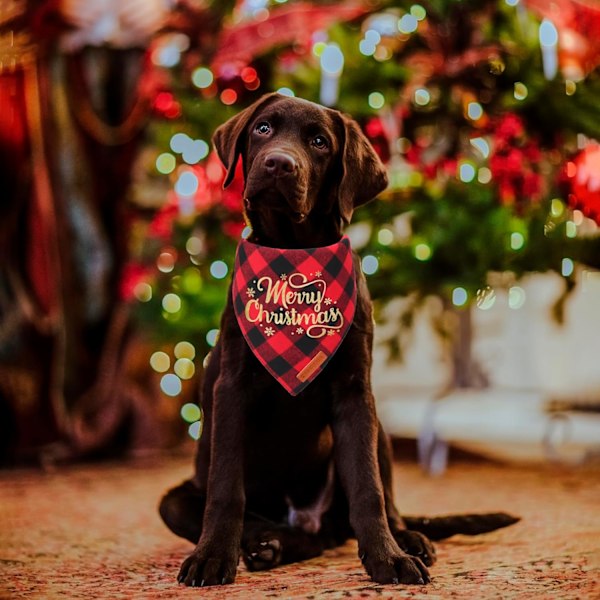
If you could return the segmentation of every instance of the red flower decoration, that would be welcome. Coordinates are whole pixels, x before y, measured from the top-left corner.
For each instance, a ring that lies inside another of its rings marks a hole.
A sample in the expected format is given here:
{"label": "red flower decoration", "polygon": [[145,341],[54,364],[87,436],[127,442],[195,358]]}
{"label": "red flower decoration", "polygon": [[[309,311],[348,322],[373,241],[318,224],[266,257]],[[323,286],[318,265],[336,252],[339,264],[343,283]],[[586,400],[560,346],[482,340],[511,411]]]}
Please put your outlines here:
{"label": "red flower decoration", "polygon": [[572,207],[580,210],[588,217],[600,224],[600,144],[592,143],[585,148],[570,162],[565,166],[565,178],[569,187],[569,203]]}
{"label": "red flower decoration", "polygon": [[536,142],[526,138],[524,124],[519,116],[509,112],[493,123],[490,132],[493,136],[493,152],[490,158],[489,166],[497,187],[501,203],[507,205],[515,205],[519,209],[532,202],[540,201],[542,189],[542,177],[538,171],[538,166],[542,153]]}

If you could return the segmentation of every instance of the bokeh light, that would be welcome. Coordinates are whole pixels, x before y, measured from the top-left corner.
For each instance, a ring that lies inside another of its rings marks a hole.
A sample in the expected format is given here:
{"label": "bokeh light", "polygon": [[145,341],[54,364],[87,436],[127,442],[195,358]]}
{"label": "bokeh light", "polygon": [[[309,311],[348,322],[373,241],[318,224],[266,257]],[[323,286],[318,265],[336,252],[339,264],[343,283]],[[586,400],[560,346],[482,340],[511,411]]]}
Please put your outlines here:
{"label": "bokeh light", "polygon": [[177,359],[186,358],[192,360],[195,358],[196,352],[194,345],[187,341],[181,341],[175,345],[174,350],[174,354]]}
{"label": "bokeh light", "polygon": [[362,260],[362,271],[367,275],[371,275],[377,272],[379,265],[379,261],[375,256],[371,255],[365,255]]}
{"label": "bokeh light", "polygon": [[195,372],[195,365],[190,359],[186,358],[179,358],[174,365],[174,371],[177,376],[184,380],[190,379],[194,376]]}
{"label": "bokeh light", "polygon": [[213,347],[216,345],[218,338],[219,334],[219,330],[217,329],[211,329],[206,335],[206,340],[209,345]]}
{"label": "bokeh light", "polygon": [[155,163],[157,171],[163,174],[169,174],[175,169],[176,165],[176,159],[172,154],[168,153],[161,153],[157,158]]}
{"label": "bokeh light", "polygon": [[186,403],[181,407],[180,412],[182,418],[189,423],[193,423],[197,421],[202,417],[202,413],[198,405],[191,403]]}
{"label": "bokeh light", "polygon": [[226,263],[221,260],[215,260],[210,266],[210,272],[212,276],[216,279],[222,279],[226,277],[228,273],[228,267]]}
{"label": "bokeh light", "polygon": [[455,306],[463,306],[467,303],[468,299],[468,295],[467,290],[461,287],[455,287],[452,292],[452,301]]}
{"label": "bokeh light", "polygon": [[169,293],[164,296],[162,301],[162,305],[164,309],[167,313],[174,313],[178,312],[181,308],[182,304],[181,299],[177,294]]}
{"label": "bokeh light", "polygon": [[182,386],[181,380],[174,374],[166,374],[161,378],[160,383],[160,387],[163,392],[167,395],[172,396],[177,396],[180,392],[181,394]]}
{"label": "bokeh light", "polygon": [[213,83],[214,79],[213,73],[207,68],[203,67],[200,67],[195,69],[192,73],[192,81],[195,86],[201,89],[207,88]]}
{"label": "bokeh light", "polygon": [[203,420],[198,420],[190,425],[188,429],[188,433],[191,438],[195,440],[199,440],[202,434],[203,426]]}
{"label": "bokeh light", "polygon": [[417,260],[422,261],[426,261],[431,257],[432,253],[431,247],[427,244],[423,243],[420,243],[415,246],[414,251],[414,255]]}
{"label": "bokeh light", "polygon": [[509,289],[508,298],[508,304],[510,309],[516,310],[521,308],[524,304],[526,300],[526,296],[525,292],[521,287],[517,286],[513,286]]}
{"label": "bokeh light", "polygon": [[168,371],[171,362],[168,354],[162,351],[155,351],[151,356],[149,361],[151,366],[154,371],[161,373]]}

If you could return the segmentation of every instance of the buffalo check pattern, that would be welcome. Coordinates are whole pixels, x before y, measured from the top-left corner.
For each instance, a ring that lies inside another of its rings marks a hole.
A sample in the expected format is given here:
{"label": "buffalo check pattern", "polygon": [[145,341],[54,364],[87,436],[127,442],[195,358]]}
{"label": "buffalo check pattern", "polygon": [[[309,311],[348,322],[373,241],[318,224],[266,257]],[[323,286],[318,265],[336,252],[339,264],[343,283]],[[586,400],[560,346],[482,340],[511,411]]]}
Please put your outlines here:
{"label": "buffalo check pattern", "polygon": [[329,246],[304,249],[284,249],[265,247],[243,239],[238,246],[232,285],[232,297],[238,324],[251,350],[271,375],[293,396],[299,394],[321,373],[342,342],[353,321],[356,305],[356,282],[350,240],[345,236],[338,242]]}

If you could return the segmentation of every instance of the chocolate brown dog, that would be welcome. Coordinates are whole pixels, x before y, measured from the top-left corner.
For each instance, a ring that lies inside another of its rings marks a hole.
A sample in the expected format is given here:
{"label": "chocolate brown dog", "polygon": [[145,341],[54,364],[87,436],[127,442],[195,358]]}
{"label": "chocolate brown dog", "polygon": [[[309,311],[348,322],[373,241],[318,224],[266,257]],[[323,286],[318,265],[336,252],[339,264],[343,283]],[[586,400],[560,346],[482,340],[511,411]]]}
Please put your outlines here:
{"label": "chocolate brown dog", "polygon": [[[290,396],[256,359],[243,337],[235,317],[230,294],[222,320],[219,340],[211,355],[204,378],[201,403],[204,410],[205,426],[196,457],[195,477],[168,492],[161,502],[160,514],[171,530],[198,545],[182,565],[178,579],[190,587],[233,583],[240,551],[248,569],[258,570],[313,557],[353,536],[357,538],[360,558],[371,579],[381,583],[423,584],[429,581],[428,566],[435,562],[435,549],[424,533],[437,540],[458,533],[480,534],[517,521],[508,515],[498,514],[429,519],[401,518],[393,503],[390,450],[376,415],[370,380],[372,336],[372,312],[368,291],[356,257],[357,299],[355,317],[348,334],[324,371],[299,396]],[[371,200],[388,185],[383,165],[355,122],[339,112],[299,99],[270,93],[217,129],[213,142],[227,170],[225,186],[231,182],[239,155],[243,161],[246,215],[252,226],[250,240],[259,245],[280,248],[322,247],[338,242],[356,207]]]}

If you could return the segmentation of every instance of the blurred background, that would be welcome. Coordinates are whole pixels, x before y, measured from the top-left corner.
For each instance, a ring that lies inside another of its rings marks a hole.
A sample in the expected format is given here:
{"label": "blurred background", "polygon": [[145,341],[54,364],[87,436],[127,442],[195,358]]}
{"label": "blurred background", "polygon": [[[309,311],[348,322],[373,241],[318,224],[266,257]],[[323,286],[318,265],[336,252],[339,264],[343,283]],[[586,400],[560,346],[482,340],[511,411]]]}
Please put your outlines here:
{"label": "blurred background", "polygon": [[245,234],[239,178],[223,191],[223,170],[209,143],[214,128],[268,91],[297,95],[349,113],[359,122],[389,169],[390,189],[359,211],[348,231],[375,300],[378,325],[373,380],[383,426],[398,439],[416,440],[421,465],[432,474],[445,470],[450,445],[506,460],[584,463],[600,453],[600,231],[600,4],[594,0],[451,0],[319,2],[284,0],[1,0],[0,19],[0,462],[5,465],[146,454],[189,446],[202,435],[202,411],[196,400],[204,362],[217,337],[236,245]]}

